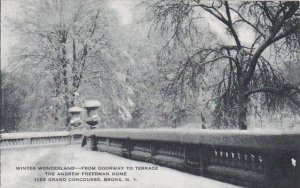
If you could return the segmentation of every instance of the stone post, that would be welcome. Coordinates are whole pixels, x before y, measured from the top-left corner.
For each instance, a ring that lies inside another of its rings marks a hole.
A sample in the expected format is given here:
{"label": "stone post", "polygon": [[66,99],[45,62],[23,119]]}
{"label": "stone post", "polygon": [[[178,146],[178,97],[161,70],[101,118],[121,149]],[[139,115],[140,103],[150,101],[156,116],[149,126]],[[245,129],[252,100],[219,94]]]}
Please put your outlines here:
{"label": "stone post", "polygon": [[[86,122],[90,127],[90,129],[94,129],[97,128],[98,123],[100,119],[99,115],[98,114],[98,110],[100,106],[101,105],[99,101],[95,100],[88,100],[86,101],[85,101],[83,106],[87,111],[87,115]],[[88,145],[92,151],[97,151],[97,137],[93,134],[87,137],[88,143]]]}
{"label": "stone post", "polygon": [[97,144],[98,140],[97,142],[97,137],[93,134],[94,135],[89,135],[87,138],[87,144],[89,148],[93,151],[98,151]]}
{"label": "stone post", "polygon": [[[71,114],[71,118],[69,128],[70,132],[72,129],[71,127],[73,126],[74,127],[79,127],[82,123],[81,117],[80,117],[82,110],[82,108],[74,106],[74,107],[69,108],[68,112]],[[74,139],[72,133],[70,133],[70,143],[71,145],[74,141]]]}

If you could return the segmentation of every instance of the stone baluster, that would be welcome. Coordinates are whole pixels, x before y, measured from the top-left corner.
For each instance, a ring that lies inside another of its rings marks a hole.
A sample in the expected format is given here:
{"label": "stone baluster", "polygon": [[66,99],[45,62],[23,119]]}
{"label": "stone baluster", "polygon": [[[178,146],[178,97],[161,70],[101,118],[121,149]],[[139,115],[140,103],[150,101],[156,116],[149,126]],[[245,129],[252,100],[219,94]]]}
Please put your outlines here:
{"label": "stone baluster", "polygon": [[243,154],[244,162],[244,168],[245,170],[249,170],[250,168],[250,164],[251,158],[250,160],[250,155],[246,153]]}
{"label": "stone baluster", "polygon": [[158,149],[156,143],[153,143],[153,141],[150,145],[150,152],[152,157],[156,155],[157,155]]}
{"label": "stone baluster", "polygon": [[230,153],[230,167],[235,168],[237,165],[237,158],[235,150],[231,150]]}

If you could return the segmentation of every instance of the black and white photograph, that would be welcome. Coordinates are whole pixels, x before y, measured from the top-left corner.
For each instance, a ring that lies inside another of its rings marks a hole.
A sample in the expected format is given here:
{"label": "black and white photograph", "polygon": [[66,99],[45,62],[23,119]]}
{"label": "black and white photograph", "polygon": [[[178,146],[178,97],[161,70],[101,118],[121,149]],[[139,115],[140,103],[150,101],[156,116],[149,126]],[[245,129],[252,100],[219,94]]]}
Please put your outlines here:
{"label": "black and white photograph", "polygon": [[0,188],[198,188],[300,188],[300,1],[149,0],[1,0],[0,122]]}

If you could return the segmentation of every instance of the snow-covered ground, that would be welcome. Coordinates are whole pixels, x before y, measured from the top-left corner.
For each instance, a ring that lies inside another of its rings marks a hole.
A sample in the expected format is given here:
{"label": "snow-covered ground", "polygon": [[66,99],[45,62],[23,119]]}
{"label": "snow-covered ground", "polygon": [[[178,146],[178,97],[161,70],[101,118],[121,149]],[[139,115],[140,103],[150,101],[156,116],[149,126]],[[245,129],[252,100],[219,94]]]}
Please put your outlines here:
{"label": "snow-covered ground", "polygon": [[[7,150],[1,151],[1,188],[70,188],[90,188],[94,187],[109,188],[166,188],[168,187],[177,188],[215,188],[238,187],[232,185],[193,175],[162,167],[158,167],[155,165],[148,163],[134,161],[126,159],[106,153],[90,151],[75,145],[66,146],[47,148],[40,148],[17,150]],[[80,169],[66,170],[69,172],[79,172],[79,176],[59,176],[55,173],[67,171],[56,170],[54,171],[48,170],[38,170],[38,167],[67,167],[71,168],[74,167]],[[98,178],[102,181],[69,181],[68,178]],[[83,172],[108,172],[109,175],[94,176],[94,175],[87,176],[80,174]],[[133,167],[133,170],[107,170],[111,167]],[[52,177],[66,178],[66,182],[54,181],[48,181]],[[158,170],[136,170],[136,167],[149,167],[158,168]],[[104,178],[120,178],[124,181],[104,181]],[[126,172],[126,176],[115,176],[111,173],[116,172]],[[17,170],[16,167],[32,167],[37,169]],[[56,176],[46,176],[45,172],[54,172]],[[46,181],[35,181],[35,178],[46,178]],[[96,167],[96,170],[90,169],[82,169],[82,167]],[[101,170],[97,170],[98,166]],[[125,181],[127,177],[129,181]]]}

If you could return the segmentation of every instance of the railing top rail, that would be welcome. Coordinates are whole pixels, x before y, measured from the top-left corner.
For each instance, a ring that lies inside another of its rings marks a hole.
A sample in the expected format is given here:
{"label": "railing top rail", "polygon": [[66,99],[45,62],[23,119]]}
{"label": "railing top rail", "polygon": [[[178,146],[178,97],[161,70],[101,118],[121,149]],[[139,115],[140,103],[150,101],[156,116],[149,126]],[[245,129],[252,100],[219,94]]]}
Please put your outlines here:
{"label": "railing top rail", "polygon": [[0,140],[7,139],[14,139],[31,138],[38,138],[45,137],[68,136],[76,134],[82,134],[85,132],[81,131],[54,131],[52,132],[27,132],[9,133],[4,133],[0,134],[1,135]]}
{"label": "railing top rail", "polygon": [[87,136],[94,134],[99,137],[123,138],[127,138],[139,140],[149,140],[166,141],[186,143],[197,144],[217,145],[222,146],[229,146],[250,148],[259,149],[273,149],[291,151],[295,151],[300,152],[300,131],[290,131],[268,130],[229,130],[187,129],[120,129],[99,129],[88,132]]}

